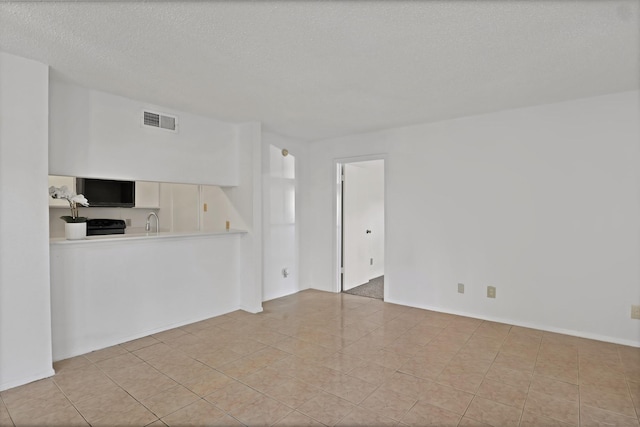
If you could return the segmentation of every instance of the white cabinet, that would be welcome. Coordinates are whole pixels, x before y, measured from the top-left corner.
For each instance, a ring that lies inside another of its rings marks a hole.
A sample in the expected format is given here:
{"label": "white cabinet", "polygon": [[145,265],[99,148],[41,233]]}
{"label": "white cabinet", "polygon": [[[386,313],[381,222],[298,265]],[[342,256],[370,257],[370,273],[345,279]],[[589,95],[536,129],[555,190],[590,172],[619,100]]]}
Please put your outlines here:
{"label": "white cabinet", "polygon": [[199,230],[199,189],[197,185],[189,184],[168,184],[171,189],[172,221],[172,225],[171,230],[175,232],[194,232]]}
{"label": "white cabinet", "polygon": [[135,208],[159,208],[160,203],[159,192],[159,183],[155,182],[135,181]]}
{"label": "white cabinet", "polygon": [[[65,176],[59,176],[49,175],[48,179],[49,187],[53,186],[58,187],[67,186],[70,192],[75,193],[75,177]],[[69,208],[69,202],[65,199],[56,199],[49,197],[49,207],[60,207]]]}

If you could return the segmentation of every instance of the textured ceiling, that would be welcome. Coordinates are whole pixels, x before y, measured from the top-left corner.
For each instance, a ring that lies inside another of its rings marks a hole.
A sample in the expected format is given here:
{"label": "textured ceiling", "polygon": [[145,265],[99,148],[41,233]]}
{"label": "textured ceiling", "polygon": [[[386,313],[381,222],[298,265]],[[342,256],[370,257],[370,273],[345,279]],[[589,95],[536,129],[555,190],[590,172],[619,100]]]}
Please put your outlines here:
{"label": "textured ceiling", "polygon": [[0,3],[0,50],[47,63],[64,78],[81,85],[153,103],[231,121],[261,120],[265,129],[307,141],[385,128],[637,89],[640,75],[640,32],[639,1],[420,1],[176,2],[66,2]]}

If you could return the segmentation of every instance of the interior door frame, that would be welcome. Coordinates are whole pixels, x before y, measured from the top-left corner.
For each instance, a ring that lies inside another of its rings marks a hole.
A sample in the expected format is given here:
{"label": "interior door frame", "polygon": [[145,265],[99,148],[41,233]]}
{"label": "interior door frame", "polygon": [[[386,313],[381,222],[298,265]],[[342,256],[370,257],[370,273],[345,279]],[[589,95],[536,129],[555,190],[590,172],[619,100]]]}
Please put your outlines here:
{"label": "interior door frame", "polygon": [[[334,229],[332,234],[333,284],[332,288],[336,293],[340,293],[342,289],[342,250],[343,246],[342,227],[342,171],[345,164],[355,163],[373,160],[384,160],[384,229],[385,236],[384,241],[385,264],[386,264],[387,242],[386,234],[387,226],[387,180],[388,158],[387,154],[374,154],[369,155],[335,158],[334,157],[332,178],[333,182],[332,189],[333,187],[332,199],[333,225]],[[388,292],[388,282],[385,276],[384,298],[386,301]]]}

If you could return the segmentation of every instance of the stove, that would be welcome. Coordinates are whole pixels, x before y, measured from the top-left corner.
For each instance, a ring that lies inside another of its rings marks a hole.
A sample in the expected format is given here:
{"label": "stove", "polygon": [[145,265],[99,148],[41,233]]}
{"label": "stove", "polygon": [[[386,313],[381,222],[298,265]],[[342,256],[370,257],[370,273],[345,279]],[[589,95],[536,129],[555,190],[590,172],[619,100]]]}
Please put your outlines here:
{"label": "stove", "polygon": [[124,234],[126,226],[125,221],[120,219],[88,219],[87,222],[87,236],[103,235],[118,234]]}

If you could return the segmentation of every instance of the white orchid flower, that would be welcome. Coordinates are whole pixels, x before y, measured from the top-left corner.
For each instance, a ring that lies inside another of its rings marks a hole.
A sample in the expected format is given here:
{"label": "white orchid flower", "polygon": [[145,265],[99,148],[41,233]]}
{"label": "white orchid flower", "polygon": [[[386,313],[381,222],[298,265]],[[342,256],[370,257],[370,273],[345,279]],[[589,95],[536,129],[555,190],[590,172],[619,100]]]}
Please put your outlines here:
{"label": "white orchid flower", "polygon": [[78,204],[84,206],[88,206],[89,204],[87,199],[82,194],[78,194],[70,197],[70,202]]}
{"label": "white orchid flower", "polygon": [[59,190],[59,196],[60,198],[64,198],[68,200],[72,195],[72,193],[71,193],[66,185],[63,185]]}
{"label": "white orchid flower", "polygon": [[68,222],[82,222],[78,220],[86,221],[86,218],[78,218],[78,205],[85,206],[89,206],[88,200],[81,194],[76,194],[69,191],[68,187],[65,185],[59,188],[53,186],[49,187],[49,193],[52,198],[61,199],[66,199],[69,203],[71,211],[71,216],[66,216],[60,217]]}
{"label": "white orchid flower", "polygon": [[50,194],[52,198],[67,198],[67,191],[64,190],[66,189],[54,187],[53,186],[49,188],[49,194]]}

